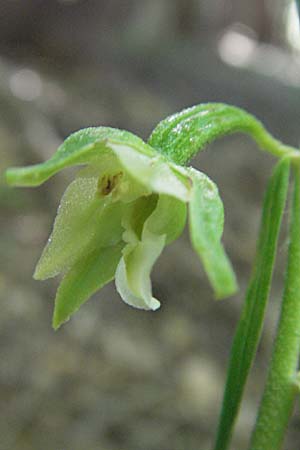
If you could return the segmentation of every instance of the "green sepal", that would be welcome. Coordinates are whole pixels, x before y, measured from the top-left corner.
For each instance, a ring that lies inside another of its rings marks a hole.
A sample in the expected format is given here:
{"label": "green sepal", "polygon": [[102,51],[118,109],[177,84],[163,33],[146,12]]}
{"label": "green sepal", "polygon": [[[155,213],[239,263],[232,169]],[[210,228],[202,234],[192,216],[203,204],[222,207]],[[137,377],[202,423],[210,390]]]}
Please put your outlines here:
{"label": "green sepal", "polygon": [[224,215],[223,203],[219,195],[217,186],[204,174],[191,168],[187,169],[193,184],[191,191],[191,197],[189,207],[189,215],[190,235],[192,244],[199,256],[215,293],[216,298],[223,298],[231,295],[235,293],[237,289],[236,279],[230,262],[224,250],[221,240],[223,231]]}
{"label": "green sepal", "polygon": [[255,127],[257,128],[260,124],[254,117],[243,110],[236,107],[220,103],[207,103],[191,107],[170,116],[160,122],[153,131],[148,141],[151,146],[177,164],[186,164],[197,152],[201,150],[211,142],[216,139],[232,133],[242,131],[248,133]]}
{"label": "green sepal", "polygon": [[226,450],[229,446],[234,424],[236,419],[250,369],[255,356],[261,333],[271,285],[278,239],[288,191],[290,162],[287,158],[278,163],[269,181],[264,199],[261,223],[254,267],[247,291],[241,317],[233,341],[222,408],[216,441],[215,450]]}
{"label": "green sepal", "polygon": [[107,247],[121,241],[123,229],[121,223],[122,214],[124,207],[123,202],[106,203],[104,199],[97,194],[97,178],[85,178],[79,177],[70,184],[62,198],[54,224],[53,230],[46,246],[37,265],[34,275],[34,279],[44,279],[56,276],[59,273],[67,270],[83,256],[88,253],[92,247]]}
{"label": "green sepal", "polygon": [[101,160],[112,160],[111,166],[121,163],[124,170],[128,172],[134,179],[154,192],[168,194],[179,198],[184,201],[188,200],[189,195],[188,188],[177,177],[174,170],[166,163],[164,158],[141,139],[129,132],[111,128],[100,127],[83,129],[73,134],[68,138],[64,142],[50,159],[43,163],[23,168],[11,168],[6,171],[6,177],[8,184],[19,186],[35,186],[39,185],[64,168],[76,165],[89,164],[101,167]]}
{"label": "green sepal", "polygon": [[122,130],[106,127],[92,127],[80,130],[70,135],[62,144],[51,158],[46,162],[22,168],[11,168],[6,171],[6,179],[8,184],[18,186],[38,186],[44,182],[56,173],[67,167],[78,165],[87,164],[105,155],[111,151],[109,147],[111,143],[127,145],[138,152],[142,153],[151,157],[157,154],[154,150],[141,139],[132,133]]}
{"label": "green sepal", "polygon": [[100,289],[106,284],[114,279],[116,268],[122,255],[122,250],[125,243],[120,243],[114,246],[100,249],[96,249],[87,255],[83,256],[81,260],[77,262],[63,278],[57,291],[53,319],[53,327],[56,329],[60,327],[62,323],[66,322],[80,307],[84,303],[90,298],[90,296]]}

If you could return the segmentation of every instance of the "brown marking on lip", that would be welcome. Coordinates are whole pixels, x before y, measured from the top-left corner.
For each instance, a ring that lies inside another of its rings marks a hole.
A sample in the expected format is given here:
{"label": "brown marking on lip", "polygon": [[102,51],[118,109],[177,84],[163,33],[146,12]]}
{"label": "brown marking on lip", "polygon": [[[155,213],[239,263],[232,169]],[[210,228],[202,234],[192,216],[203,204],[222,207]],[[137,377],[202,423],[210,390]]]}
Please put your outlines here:
{"label": "brown marking on lip", "polygon": [[122,171],[118,173],[113,175],[105,175],[101,178],[99,178],[98,183],[98,191],[101,196],[107,196],[117,187],[123,175]]}

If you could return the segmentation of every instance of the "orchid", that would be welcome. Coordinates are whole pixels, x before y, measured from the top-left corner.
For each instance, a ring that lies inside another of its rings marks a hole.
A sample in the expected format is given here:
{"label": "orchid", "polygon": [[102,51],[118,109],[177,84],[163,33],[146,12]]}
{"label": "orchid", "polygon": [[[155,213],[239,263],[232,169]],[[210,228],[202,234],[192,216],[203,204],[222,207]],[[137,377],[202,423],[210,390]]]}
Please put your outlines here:
{"label": "orchid", "polygon": [[223,205],[216,186],[206,175],[192,168],[178,165],[136,136],[126,131],[104,127],[83,129],[71,135],[59,148],[52,158],[44,163],[24,168],[12,168],[7,173],[7,179],[10,184],[22,186],[37,186],[62,169],[74,165],[85,165],[65,191],[59,207],[52,232],[35,270],[34,279],[42,280],[64,274],[56,295],[53,324],[56,329],[64,322],[93,294],[114,278],[117,290],[126,303],[139,309],[156,310],[161,303],[153,297],[150,276],[151,269],[166,245],[177,239],[184,229],[188,208],[191,241],[202,261],[217,297],[230,296],[236,289],[236,282],[232,268],[221,243],[224,217]]}
{"label": "orchid", "polygon": [[241,315],[233,341],[215,446],[214,450],[228,450],[245,387],[260,339],[270,292],[280,229],[287,199],[291,167],[293,168],[294,188],[289,235],[290,240],[283,302],[266,385],[250,445],[251,450],[281,450],[286,427],[299,389],[298,376],[299,353],[300,291],[299,267],[300,263],[300,154],[298,149],[284,144],[272,136],[255,117],[238,108],[218,103],[209,103],[195,106],[168,117],[156,126],[147,143],[129,132],[106,127],[90,128],[73,133],[47,162],[29,167],[8,169],[6,175],[8,184],[23,186],[37,186],[64,168],[75,165],[83,166],[62,197],[52,232],[34,273],[35,279],[44,279],[62,274],[62,279],[56,295],[53,322],[54,328],[58,328],[93,294],[114,278],[117,290],[126,303],[139,309],[156,310],[160,305],[160,301],[153,297],[150,276],[152,268],[165,246],[179,237],[183,230],[188,216],[191,243],[200,258],[217,298],[225,297],[234,293],[237,287],[234,272],[221,242],[224,218],[223,205],[216,185],[203,173],[187,165],[190,159],[211,141],[234,132],[244,132],[250,135],[262,149],[280,158],[268,183],[262,209],[262,217],[255,260]]}

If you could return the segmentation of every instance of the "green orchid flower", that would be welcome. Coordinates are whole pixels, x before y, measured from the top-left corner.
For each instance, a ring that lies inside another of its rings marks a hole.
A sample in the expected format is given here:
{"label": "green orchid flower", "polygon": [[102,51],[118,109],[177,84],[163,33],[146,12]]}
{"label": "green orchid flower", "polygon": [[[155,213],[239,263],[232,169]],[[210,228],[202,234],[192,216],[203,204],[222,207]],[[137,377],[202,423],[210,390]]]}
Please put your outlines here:
{"label": "green orchid flower", "polygon": [[63,195],[51,234],[35,270],[34,279],[42,280],[64,274],[56,295],[53,324],[56,329],[64,322],[93,294],[114,278],[117,290],[127,304],[144,310],[156,310],[161,304],[152,294],[150,275],[153,266],[165,246],[179,237],[185,226],[188,209],[191,241],[201,259],[217,297],[224,297],[236,292],[235,276],[221,243],[224,216],[223,207],[216,185],[204,174],[192,168],[178,165],[151,146],[129,132],[103,127],[85,129],[72,134],[59,148],[52,158],[42,164],[21,168],[8,169],[6,174],[8,184],[22,186],[38,186],[63,168],[75,165],[84,165]]}

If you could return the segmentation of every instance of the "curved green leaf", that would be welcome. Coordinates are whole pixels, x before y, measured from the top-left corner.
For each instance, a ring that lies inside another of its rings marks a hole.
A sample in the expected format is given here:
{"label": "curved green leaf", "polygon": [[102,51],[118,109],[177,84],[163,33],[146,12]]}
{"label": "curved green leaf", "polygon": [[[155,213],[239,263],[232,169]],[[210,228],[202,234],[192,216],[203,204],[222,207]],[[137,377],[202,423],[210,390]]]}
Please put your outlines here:
{"label": "curved green leaf", "polygon": [[264,200],[261,224],[255,262],[248,288],[241,316],[235,335],[231,351],[231,356],[227,374],[227,378],[216,443],[215,450],[226,450],[229,445],[235,420],[238,412],[242,396],[250,369],[255,355],[260,337],[271,284],[278,239],[279,232],[286,201],[289,178],[289,160],[285,159],[278,163],[268,184]]}
{"label": "curved green leaf", "polygon": [[237,289],[236,279],[229,260],[224,251],[221,240],[223,229],[224,215],[223,204],[220,198],[217,187],[206,175],[189,167],[188,171],[193,183],[189,208],[190,230],[191,241],[194,248],[202,261],[205,270],[215,292],[216,298],[222,298],[233,294]]}
{"label": "curved green leaf", "polygon": [[121,243],[111,247],[93,250],[90,254],[86,255],[72,267],[70,271],[65,275],[57,291],[55,302],[55,306],[53,318],[53,327],[56,329],[63,323],[67,321],[80,307],[84,303],[88,300],[90,296],[114,278],[116,268],[122,255],[122,249],[125,243]]}

